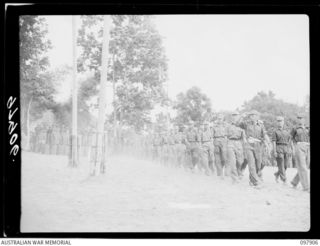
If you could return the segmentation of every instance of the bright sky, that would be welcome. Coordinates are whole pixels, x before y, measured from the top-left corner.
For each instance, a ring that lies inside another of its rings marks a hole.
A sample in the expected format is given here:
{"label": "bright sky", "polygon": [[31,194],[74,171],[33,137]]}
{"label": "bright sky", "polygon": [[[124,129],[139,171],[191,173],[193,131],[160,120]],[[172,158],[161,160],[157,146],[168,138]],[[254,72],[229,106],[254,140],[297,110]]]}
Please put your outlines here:
{"label": "bright sky", "polygon": [[[156,24],[164,40],[164,45],[168,59],[169,73],[169,95],[172,99],[180,92],[196,85],[211,98],[214,110],[233,110],[242,105],[245,100],[249,100],[259,91],[273,90],[277,97],[289,102],[303,104],[310,90],[309,83],[309,21],[307,15],[162,15],[156,17]],[[72,64],[72,55],[71,16],[48,16],[49,36],[53,44],[53,48],[49,55],[50,61],[53,67],[59,66],[63,64]],[[65,81],[61,91],[61,97],[66,97],[70,91],[69,81]]]}

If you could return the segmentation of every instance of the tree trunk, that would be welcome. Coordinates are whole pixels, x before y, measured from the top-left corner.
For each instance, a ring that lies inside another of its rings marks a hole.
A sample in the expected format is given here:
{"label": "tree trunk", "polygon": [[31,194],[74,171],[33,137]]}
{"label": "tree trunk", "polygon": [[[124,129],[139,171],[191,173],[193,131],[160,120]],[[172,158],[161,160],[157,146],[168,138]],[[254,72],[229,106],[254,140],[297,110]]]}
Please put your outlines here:
{"label": "tree trunk", "polygon": [[110,16],[104,16],[103,42],[101,62],[100,90],[99,95],[99,112],[97,130],[98,137],[97,142],[97,155],[95,161],[94,159],[93,167],[91,175],[97,175],[104,172],[105,168],[104,158],[103,157],[105,153],[103,151],[103,139],[105,143],[106,141],[104,138],[104,127],[105,123],[106,105],[106,101],[107,79],[108,57],[109,53],[109,46],[110,32],[109,34],[111,20]]}
{"label": "tree trunk", "polygon": [[30,139],[31,141],[30,134],[30,111],[31,105],[33,98],[33,97],[32,95],[28,104],[26,115],[26,133],[27,131],[26,138],[26,150],[30,150]]}

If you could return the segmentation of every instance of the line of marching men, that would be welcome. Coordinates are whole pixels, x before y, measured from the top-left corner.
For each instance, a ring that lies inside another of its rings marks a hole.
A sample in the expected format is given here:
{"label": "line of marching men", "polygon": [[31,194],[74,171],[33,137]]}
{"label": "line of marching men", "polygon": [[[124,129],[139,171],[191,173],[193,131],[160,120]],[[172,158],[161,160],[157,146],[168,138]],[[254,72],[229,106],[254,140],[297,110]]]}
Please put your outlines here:
{"label": "line of marching men", "polygon": [[144,155],[166,165],[172,165],[192,170],[198,169],[209,175],[216,175],[222,178],[225,176],[230,177],[232,181],[236,183],[240,181],[243,177],[244,170],[248,167],[249,173],[249,184],[254,187],[260,188],[263,183],[263,169],[268,163],[270,159],[276,160],[278,171],[274,174],[276,182],[281,181],[286,184],[287,183],[286,170],[289,166],[291,157],[293,157],[297,171],[297,173],[291,183],[292,187],[297,187],[300,182],[304,191],[309,191],[308,170],[310,166],[310,154],[309,131],[304,124],[304,116],[299,114],[297,117],[299,122],[297,126],[289,130],[284,128],[284,117],[277,116],[277,125],[270,139],[262,123],[259,119],[259,112],[253,110],[247,114],[250,120],[243,121],[237,111],[232,113],[230,122],[225,122],[222,114],[219,114],[215,122],[205,122],[199,125],[191,121],[184,127],[177,125],[167,131],[154,133],[146,136],[144,141],[136,146],[144,146]]}
{"label": "line of marching men", "polygon": [[[68,128],[66,127],[50,126],[51,127],[44,126],[40,126],[35,129],[36,130],[31,132],[30,139],[30,146],[29,151],[43,154],[54,155],[69,155],[71,152],[71,140],[72,136]],[[89,129],[89,130],[80,132],[78,135],[78,152],[80,156],[90,156],[90,159],[94,159],[97,146],[97,137],[98,135],[94,129]],[[115,144],[111,144],[114,140],[111,133],[106,131],[103,136],[103,148],[105,153],[110,153],[111,149],[115,150]]]}

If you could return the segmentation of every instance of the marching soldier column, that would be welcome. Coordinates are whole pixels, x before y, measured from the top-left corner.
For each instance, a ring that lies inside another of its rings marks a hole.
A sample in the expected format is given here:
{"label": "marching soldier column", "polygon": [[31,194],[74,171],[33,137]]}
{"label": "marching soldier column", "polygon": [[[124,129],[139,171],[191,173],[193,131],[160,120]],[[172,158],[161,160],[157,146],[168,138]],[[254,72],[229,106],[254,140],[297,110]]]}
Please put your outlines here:
{"label": "marching soldier column", "polygon": [[[285,118],[281,116],[276,117],[277,125],[271,135],[272,145],[262,122],[259,119],[259,113],[254,110],[247,113],[249,120],[241,118],[238,112],[231,113],[229,122],[225,121],[222,114],[217,115],[217,120],[211,126],[209,121],[197,124],[193,121],[186,122],[186,125],[176,124],[168,129],[163,129],[154,127],[152,131],[140,135],[129,130],[120,132],[121,137],[114,137],[110,143],[112,131],[105,131],[102,137],[102,155],[101,160],[105,162],[107,155],[116,154],[128,154],[135,157],[147,159],[163,165],[179,168],[193,172],[197,171],[205,174],[222,178],[226,177],[234,183],[240,182],[243,178],[244,171],[248,165],[249,177],[249,184],[254,187],[261,188],[263,183],[263,166],[272,164],[271,155],[277,164],[277,170],[274,174],[276,182],[287,183],[286,171],[289,166],[292,155],[297,168],[297,173],[291,183],[292,187],[297,187],[300,181],[304,191],[309,191],[309,185],[308,170],[310,166],[310,156],[309,129],[305,128],[303,115],[298,115],[299,124],[291,130],[285,128]],[[71,134],[67,127],[63,126],[59,128],[55,126],[38,126],[31,134],[31,140],[30,151],[50,155],[71,155]],[[81,156],[86,157],[92,163],[97,159],[98,149],[98,133],[92,128],[81,131],[78,140],[78,149]],[[117,151],[114,146],[118,146]]]}

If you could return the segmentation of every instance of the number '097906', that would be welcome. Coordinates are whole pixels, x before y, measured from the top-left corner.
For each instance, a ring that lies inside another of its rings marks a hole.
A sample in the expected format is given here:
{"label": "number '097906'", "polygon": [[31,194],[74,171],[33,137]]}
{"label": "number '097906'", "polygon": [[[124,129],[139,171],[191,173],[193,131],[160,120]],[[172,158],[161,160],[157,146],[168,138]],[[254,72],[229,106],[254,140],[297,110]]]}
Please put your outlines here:
{"label": "number '097906'", "polygon": [[9,109],[8,120],[9,125],[8,128],[9,137],[10,149],[10,155],[12,155],[16,156],[19,150],[19,145],[16,143],[18,138],[18,134],[14,132],[18,124],[19,123],[15,123],[12,119],[15,113],[17,112],[18,108],[19,107],[13,107],[16,100],[16,98],[13,98],[11,95],[7,102],[7,108]]}
{"label": "number '097906'", "polygon": [[318,240],[300,240],[300,245],[318,245]]}

